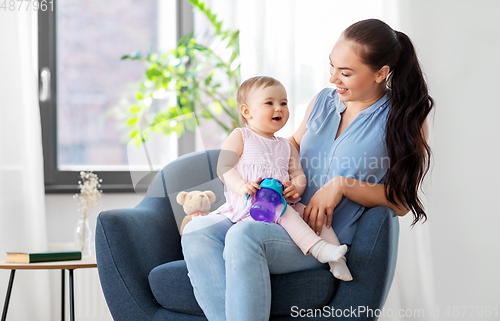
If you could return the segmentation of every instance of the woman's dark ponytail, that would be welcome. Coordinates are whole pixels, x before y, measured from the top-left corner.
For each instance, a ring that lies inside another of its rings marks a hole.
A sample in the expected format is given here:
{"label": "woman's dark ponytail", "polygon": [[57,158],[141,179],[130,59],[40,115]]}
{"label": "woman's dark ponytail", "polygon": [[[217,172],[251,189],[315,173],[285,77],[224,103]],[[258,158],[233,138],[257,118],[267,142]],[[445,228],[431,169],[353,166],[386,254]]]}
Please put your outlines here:
{"label": "woman's dark ponytail", "polygon": [[426,118],[433,106],[433,99],[429,96],[427,87],[413,44],[406,34],[396,31],[397,37],[401,48],[398,61],[388,80],[388,86],[391,92],[392,108],[388,116],[386,132],[386,143],[391,162],[391,166],[386,174],[385,185],[388,200],[394,203],[394,196],[405,202],[414,215],[413,224],[427,219],[423,206],[417,194],[420,185],[430,166],[431,150],[424,137],[422,129]]}
{"label": "woman's dark ponytail", "polygon": [[396,199],[406,204],[414,215],[413,225],[419,221],[428,219],[418,194],[419,187],[430,167],[431,150],[424,137],[423,128],[425,119],[433,107],[433,99],[429,96],[427,87],[413,44],[407,35],[399,31],[395,31],[382,21],[374,19],[369,19],[353,24],[344,31],[343,36],[365,47],[361,52],[363,62],[370,66],[372,70],[377,71],[385,65],[390,67],[390,71],[387,81],[392,106],[388,116],[386,127],[386,145],[390,161],[390,166],[385,176],[385,181],[384,185],[387,199],[392,203],[396,204]]}

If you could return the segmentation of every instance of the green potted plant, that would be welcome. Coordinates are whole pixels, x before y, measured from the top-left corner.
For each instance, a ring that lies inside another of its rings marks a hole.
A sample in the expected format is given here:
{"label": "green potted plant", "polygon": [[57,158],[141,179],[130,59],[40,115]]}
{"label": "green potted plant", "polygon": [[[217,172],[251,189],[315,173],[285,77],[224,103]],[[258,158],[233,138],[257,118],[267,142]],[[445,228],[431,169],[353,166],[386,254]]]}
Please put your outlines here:
{"label": "green potted plant", "polygon": [[187,0],[207,17],[215,32],[207,44],[200,44],[193,33],[184,36],[177,42],[177,47],[169,52],[148,53],[146,57],[142,57],[140,51],[121,58],[145,63],[145,78],[140,84],[136,94],[136,99],[132,104],[127,106],[126,114],[127,118],[126,122],[130,129],[130,137],[136,139],[138,143],[145,140],[149,131],[160,132],[169,135],[176,132],[179,137],[187,130],[194,130],[199,124],[200,119],[213,120],[228,134],[236,127],[240,126],[239,119],[239,112],[235,98],[240,81],[240,67],[239,30],[222,30],[222,23],[201,0]]}

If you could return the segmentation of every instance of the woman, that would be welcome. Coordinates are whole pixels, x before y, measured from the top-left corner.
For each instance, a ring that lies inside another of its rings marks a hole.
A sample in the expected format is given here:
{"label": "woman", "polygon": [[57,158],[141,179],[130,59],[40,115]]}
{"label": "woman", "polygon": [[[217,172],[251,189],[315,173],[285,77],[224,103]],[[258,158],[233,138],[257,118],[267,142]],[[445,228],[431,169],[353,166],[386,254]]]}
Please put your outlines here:
{"label": "woman", "polygon": [[[322,90],[310,103],[303,121],[296,133],[289,139],[300,152],[302,166],[306,175],[308,184],[301,201],[305,204],[304,219],[319,235],[324,228],[334,228],[341,244],[351,244],[358,220],[365,207],[388,206],[401,216],[412,210],[415,223],[427,217],[416,193],[429,167],[430,149],[427,144],[424,122],[433,105],[412,44],[407,36],[394,30],[381,21],[372,19],[355,23],[344,31],[330,54],[330,81],[336,88]],[[329,268],[311,256],[305,256],[279,225],[248,221],[233,224],[221,215],[208,216],[194,221],[185,227],[182,241],[185,258],[197,300],[209,320],[269,320],[271,299],[270,275],[310,269]]]}
{"label": "woman", "polygon": [[[326,227],[332,225],[333,210],[338,211],[342,195],[351,211],[342,211],[342,216],[336,215],[335,230],[348,229],[343,236],[338,235],[340,241],[349,243],[355,230],[354,225],[358,215],[352,215],[357,203],[366,207],[389,206],[401,217],[411,210],[414,216],[414,224],[427,216],[417,195],[418,188],[429,167],[430,149],[426,142],[427,130],[425,120],[433,105],[433,100],[428,94],[427,87],[413,46],[409,38],[403,33],[395,31],[382,21],[371,19],[353,24],[344,31],[330,54],[330,82],[337,86],[335,91],[324,90],[315,97],[308,107],[304,121],[290,140],[297,148],[302,147],[301,154],[304,169],[309,168],[308,187],[302,197],[307,206],[303,217],[316,231],[320,231],[325,215],[327,219]],[[325,167],[315,168],[310,160],[325,149],[317,143],[324,142],[326,137],[335,137],[335,141],[329,148],[337,147],[336,139],[343,140],[337,144],[351,143],[336,158],[349,156],[346,161],[359,169],[360,158],[366,155],[373,158],[366,167],[380,171],[371,175],[380,179],[374,184],[346,177],[340,171],[346,166],[345,162],[338,166],[336,174],[329,167],[329,182],[314,186],[314,175],[325,171]],[[336,108],[341,115],[337,119],[331,109]],[[379,136],[384,138],[385,146],[379,145]],[[319,131],[312,128],[325,125],[329,125]],[[311,116],[314,103],[318,105]]]}

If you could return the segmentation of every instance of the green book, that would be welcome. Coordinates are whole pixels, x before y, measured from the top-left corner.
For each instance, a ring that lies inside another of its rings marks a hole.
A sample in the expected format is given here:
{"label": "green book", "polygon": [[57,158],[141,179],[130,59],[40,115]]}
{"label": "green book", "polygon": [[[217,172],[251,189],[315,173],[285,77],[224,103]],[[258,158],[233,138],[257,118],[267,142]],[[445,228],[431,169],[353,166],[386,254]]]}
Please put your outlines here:
{"label": "green book", "polygon": [[81,251],[65,251],[61,252],[44,252],[34,253],[12,252],[7,252],[7,262],[12,263],[39,263],[44,262],[63,261],[80,260],[82,259],[82,255]]}

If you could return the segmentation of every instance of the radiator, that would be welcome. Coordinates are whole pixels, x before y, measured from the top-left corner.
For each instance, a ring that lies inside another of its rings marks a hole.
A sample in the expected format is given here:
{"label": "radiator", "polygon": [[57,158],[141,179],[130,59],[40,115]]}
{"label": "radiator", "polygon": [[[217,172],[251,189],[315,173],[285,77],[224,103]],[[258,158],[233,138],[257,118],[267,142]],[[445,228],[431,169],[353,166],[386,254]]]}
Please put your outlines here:
{"label": "radiator", "polygon": [[[78,269],[74,271],[74,283],[75,305],[75,319],[81,321],[111,321],[113,320],[107,306],[99,281],[97,269]],[[69,320],[69,281],[68,272],[66,272],[66,283],[67,287],[66,294],[67,299],[66,304],[66,310]]]}

